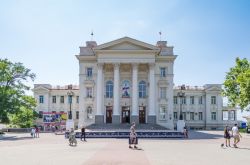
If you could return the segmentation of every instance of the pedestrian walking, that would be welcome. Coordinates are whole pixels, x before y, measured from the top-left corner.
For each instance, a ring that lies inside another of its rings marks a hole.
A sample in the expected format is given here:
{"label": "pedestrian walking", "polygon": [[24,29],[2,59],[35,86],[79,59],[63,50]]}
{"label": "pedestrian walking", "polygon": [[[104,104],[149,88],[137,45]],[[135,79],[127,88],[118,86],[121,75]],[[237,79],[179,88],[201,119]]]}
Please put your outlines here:
{"label": "pedestrian walking", "polygon": [[33,126],[31,129],[31,135],[34,139],[35,137],[35,128]]}
{"label": "pedestrian walking", "polygon": [[183,130],[184,136],[184,138],[188,138],[188,130],[186,126],[185,126]]}
{"label": "pedestrian walking", "polygon": [[81,142],[83,137],[84,141],[86,141],[85,137],[86,137],[85,127],[83,126],[81,129]]}
{"label": "pedestrian walking", "polygon": [[39,127],[36,126],[35,129],[35,137],[38,138],[39,138],[39,131],[40,133]]}
{"label": "pedestrian walking", "polygon": [[229,147],[227,146],[231,147],[230,144],[230,140],[231,136],[229,131],[229,127],[227,125],[224,129],[224,134],[225,144],[223,142],[221,145],[222,148],[224,145],[227,147]]}
{"label": "pedestrian walking", "polygon": [[238,148],[237,144],[240,142],[240,138],[242,138],[241,133],[240,135],[239,130],[237,125],[236,123],[232,129],[232,135],[234,139],[234,147],[237,148]]}
{"label": "pedestrian walking", "polygon": [[132,145],[134,145],[134,148],[137,149],[136,143],[137,144],[138,144],[137,133],[136,135],[135,128],[135,123],[133,122],[131,127],[130,130],[129,144],[129,148],[132,148],[131,144]]}

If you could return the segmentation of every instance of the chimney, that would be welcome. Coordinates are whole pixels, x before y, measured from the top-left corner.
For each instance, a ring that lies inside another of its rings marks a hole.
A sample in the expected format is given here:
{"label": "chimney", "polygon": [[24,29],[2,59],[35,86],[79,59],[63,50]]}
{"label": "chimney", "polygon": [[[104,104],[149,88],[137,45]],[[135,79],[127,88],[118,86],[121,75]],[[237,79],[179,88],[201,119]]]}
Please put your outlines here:
{"label": "chimney", "polygon": [[86,45],[88,48],[92,48],[97,46],[97,45],[96,41],[86,41]]}

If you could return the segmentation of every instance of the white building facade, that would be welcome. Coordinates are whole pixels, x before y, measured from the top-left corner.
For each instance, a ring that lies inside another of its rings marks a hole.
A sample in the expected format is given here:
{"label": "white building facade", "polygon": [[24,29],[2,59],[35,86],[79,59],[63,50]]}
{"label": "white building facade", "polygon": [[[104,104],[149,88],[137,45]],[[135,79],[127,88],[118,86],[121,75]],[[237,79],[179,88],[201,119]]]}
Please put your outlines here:
{"label": "white building facade", "polygon": [[[167,46],[167,41],[158,41],[156,46],[127,37],[125,37],[103,44],[99,45],[94,41],[87,41],[85,47],[80,47],[80,54],[76,56],[79,62],[79,88],[65,88],[65,90],[54,88],[48,85],[40,84],[35,85],[34,92],[35,97],[38,101],[37,112],[48,111],[69,111],[67,104],[59,102],[53,104],[53,99],[61,98],[61,96],[67,96],[67,92],[71,91],[75,92],[72,106],[73,118],[78,126],[94,124],[115,124],[135,122],[139,124],[149,123],[158,124],[173,130],[179,117],[181,111],[188,126],[195,128],[210,128],[214,129],[222,127],[235,119],[236,112],[233,116],[234,117],[224,121],[222,114],[226,114],[223,110],[221,92],[221,86],[216,84],[212,85],[206,85],[201,88],[196,87],[192,88],[187,86],[185,91],[185,97],[179,98],[177,95],[180,90],[178,87],[174,88],[173,78],[174,74],[173,68],[176,55],[174,55],[172,46]],[[44,103],[40,103],[42,95],[44,98]],[[231,110],[226,112],[232,116]]]}

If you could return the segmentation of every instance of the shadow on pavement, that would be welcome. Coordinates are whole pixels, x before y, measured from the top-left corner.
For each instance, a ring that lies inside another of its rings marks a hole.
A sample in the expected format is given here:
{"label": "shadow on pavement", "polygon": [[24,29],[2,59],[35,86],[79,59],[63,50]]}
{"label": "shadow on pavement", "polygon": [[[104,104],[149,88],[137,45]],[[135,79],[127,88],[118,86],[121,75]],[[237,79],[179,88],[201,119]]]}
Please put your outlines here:
{"label": "shadow on pavement", "polygon": [[25,137],[11,136],[6,136],[8,137],[3,137],[0,139],[0,143],[2,141],[13,141],[22,140],[26,140],[35,139],[31,137]]}

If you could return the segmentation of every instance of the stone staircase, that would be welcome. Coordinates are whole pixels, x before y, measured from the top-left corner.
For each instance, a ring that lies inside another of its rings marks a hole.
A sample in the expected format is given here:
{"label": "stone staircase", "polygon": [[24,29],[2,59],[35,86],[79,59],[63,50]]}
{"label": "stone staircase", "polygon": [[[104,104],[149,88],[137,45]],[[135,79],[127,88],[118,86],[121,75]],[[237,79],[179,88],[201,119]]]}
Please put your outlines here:
{"label": "stone staircase", "polygon": [[[122,130],[130,130],[131,124],[93,124],[88,126],[87,125],[86,129],[93,130],[93,131],[97,131],[97,130],[99,131],[104,130],[106,131],[119,130],[117,131]],[[137,124],[135,128],[137,130],[168,130],[168,129],[162,126],[155,124]]]}
{"label": "stone staircase", "polygon": [[[129,138],[131,124],[99,124],[101,125],[95,124],[93,124],[86,127],[86,138]],[[137,138],[183,138],[184,136],[182,132],[171,130],[166,129],[166,128],[156,124],[137,124],[136,127]],[[80,130],[74,133],[76,133],[76,138],[80,138],[81,134]],[[69,133],[66,132],[64,137],[68,138]]]}

